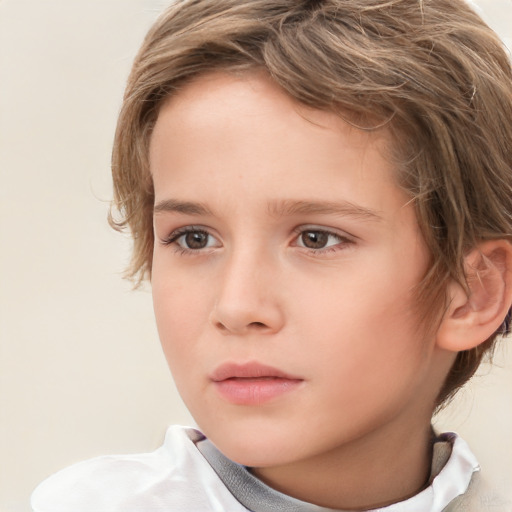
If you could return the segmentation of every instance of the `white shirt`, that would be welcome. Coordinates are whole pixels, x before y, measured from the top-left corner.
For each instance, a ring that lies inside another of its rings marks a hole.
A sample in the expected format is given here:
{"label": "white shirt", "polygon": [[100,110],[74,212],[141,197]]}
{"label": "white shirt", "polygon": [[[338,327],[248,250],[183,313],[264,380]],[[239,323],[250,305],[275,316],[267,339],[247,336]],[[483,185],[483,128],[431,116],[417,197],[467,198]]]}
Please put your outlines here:
{"label": "white shirt", "polygon": [[[102,456],[76,464],[53,475],[38,486],[32,496],[32,507],[34,512],[236,512],[251,510],[258,512],[278,511],[295,512],[325,512],[329,510],[288,497],[270,488],[257,479],[243,467],[228,460],[209,443],[200,432],[191,428],[173,426],[168,429],[163,446],[153,452],[133,455]],[[444,440],[452,445],[450,456],[429,487],[410,499],[373,511],[378,512],[442,512],[454,498],[466,492],[474,472],[479,471],[479,465],[466,443],[454,434],[444,434]]]}

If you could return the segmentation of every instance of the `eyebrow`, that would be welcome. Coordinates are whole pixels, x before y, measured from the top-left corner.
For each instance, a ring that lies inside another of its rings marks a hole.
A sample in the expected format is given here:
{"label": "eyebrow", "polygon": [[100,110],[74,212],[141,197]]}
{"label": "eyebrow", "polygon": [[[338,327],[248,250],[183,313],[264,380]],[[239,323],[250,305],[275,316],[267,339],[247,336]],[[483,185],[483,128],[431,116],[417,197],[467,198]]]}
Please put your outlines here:
{"label": "eyebrow", "polygon": [[[376,221],[381,221],[382,217],[377,211],[346,201],[337,202],[323,201],[287,200],[280,200],[268,202],[268,211],[272,216],[279,217],[284,217],[298,215],[332,215],[353,217],[358,219]],[[168,199],[157,202],[153,209],[154,214],[167,212],[172,213],[180,213],[185,215],[202,216],[213,216],[213,212],[204,204],[190,201],[181,201],[174,199]]]}
{"label": "eyebrow", "polygon": [[323,215],[334,215],[346,217],[352,217],[364,220],[377,221],[384,220],[378,211],[369,208],[354,204],[348,201],[333,202],[327,201],[301,201],[286,200],[282,201],[276,201],[269,203],[269,214],[279,217],[298,215],[312,215],[316,214]]}
{"label": "eyebrow", "polygon": [[156,214],[167,212],[171,212],[180,213],[188,215],[207,216],[213,215],[210,209],[204,205],[200,203],[185,201],[180,201],[173,199],[167,199],[157,202],[153,209],[153,213]]}

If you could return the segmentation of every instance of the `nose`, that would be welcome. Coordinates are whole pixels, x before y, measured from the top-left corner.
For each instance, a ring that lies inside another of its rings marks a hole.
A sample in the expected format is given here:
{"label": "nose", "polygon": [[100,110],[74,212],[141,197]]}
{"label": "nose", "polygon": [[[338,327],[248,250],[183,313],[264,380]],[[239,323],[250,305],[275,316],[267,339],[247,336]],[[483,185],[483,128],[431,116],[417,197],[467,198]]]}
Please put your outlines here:
{"label": "nose", "polygon": [[278,332],[283,326],[284,322],[283,305],[279,297],[279,289],[277,275],[279,271],[270,258],[265,260],[252,254],[245,253],[231,256],[225,264],[220,276],[217,297],[211,313],[210,320],[214,327],[224,334],[230,334],[243,335],[252,333],[269,334]]}

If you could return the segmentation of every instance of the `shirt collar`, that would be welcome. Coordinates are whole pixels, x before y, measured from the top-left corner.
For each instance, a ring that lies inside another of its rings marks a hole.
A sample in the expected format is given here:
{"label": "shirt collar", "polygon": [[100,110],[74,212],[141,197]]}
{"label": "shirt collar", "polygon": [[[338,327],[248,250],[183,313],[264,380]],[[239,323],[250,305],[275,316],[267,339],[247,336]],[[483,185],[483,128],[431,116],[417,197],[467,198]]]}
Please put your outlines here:
{"label": "shirt collar", "polygon": [[[478,462],[465,441],[454,433],[446,433],[438,435],[433,446],[432,468],[429,486],[416,495],[406,500],[367,512],[411,512],[421,510],[432,512],[442,512],[453,499],[466,492],[474,472],[480,469]],[[333,512],[333,510],[301,501],[272,489],[257,478],[244,467],[235,463],[227,458],[207,439],[196,441],[196,446],[228,489],[239,502],[252,512]]]}

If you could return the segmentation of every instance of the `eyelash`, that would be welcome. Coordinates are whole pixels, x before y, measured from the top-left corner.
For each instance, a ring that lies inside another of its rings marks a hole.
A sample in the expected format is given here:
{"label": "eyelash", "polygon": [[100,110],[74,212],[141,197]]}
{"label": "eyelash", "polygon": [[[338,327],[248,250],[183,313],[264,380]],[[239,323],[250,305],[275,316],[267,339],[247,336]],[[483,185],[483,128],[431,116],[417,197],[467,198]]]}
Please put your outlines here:
{"label": "eyelash", "polygon": [[175,251],[180,254],[191,255],[196,255],[205,250],[203,249],[193,249],[181,246],[178,242],[179,239],[187,234],[196,233],[208,236],[213,236],[207,230],[201,227],[197,226],[185,226],[187,227],[180,228],[174,231],[167,237],[161,241],[162,245],[167,246],[173,246],[174,250]]}
{"label": "eyelash", "polygon": [[[335,232],[320,228],[300,226],[294,230],[295,236],[294,241],[294,245],[304,251],[314,255],[325,254],[335,252],[340,250],[340,246],[346,247],[355,243],[353,239]],[[178,242],[180,238],[188,234],[195,233],[208,236],[212,236],[210,232],[206,229],[198,226],[187,226],[173,231],[169,236],[161,240],[162,245],[167,246],[173,246],[175,251],[180,254],[187,255],[198,255],[204,252],[209,247],[195,249],[181,246]],[[303,234],[309,232],[324,235],[337,239],[339,243],[329,246],[316,249],[298,245],[298,241]]]}
{"label": "eyelash", "polygon": [[325,235],[337,239],[338,243],[326,247],[315,249],[297,245],[300,248],[312,254],[318,255],[319,254],[327,254],[341,250],[340,246],[345,247],[353,244],[356,242],[347,236],[342,235],[337,232],[315,227],[315,226],[301,226],[295,230],[296,235],[297,235],[295,239],[296,243],[304,233],[315,233]]}

